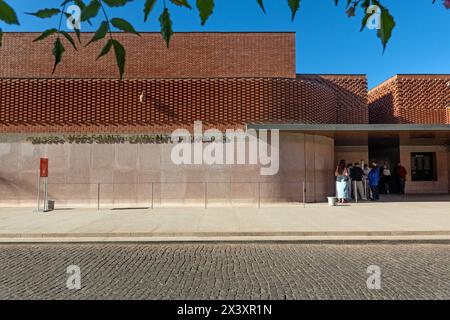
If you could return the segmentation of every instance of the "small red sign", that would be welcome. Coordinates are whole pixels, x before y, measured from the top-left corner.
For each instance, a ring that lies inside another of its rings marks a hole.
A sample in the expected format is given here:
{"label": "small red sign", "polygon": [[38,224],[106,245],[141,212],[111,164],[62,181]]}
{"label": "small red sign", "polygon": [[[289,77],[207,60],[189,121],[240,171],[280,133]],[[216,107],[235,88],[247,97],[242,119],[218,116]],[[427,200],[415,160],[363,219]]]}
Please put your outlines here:
{"label": "small red sign", "polygon": [[40,161],[40,177],[43,178],[47,178],[48,176],[48,158],[41,158]]}

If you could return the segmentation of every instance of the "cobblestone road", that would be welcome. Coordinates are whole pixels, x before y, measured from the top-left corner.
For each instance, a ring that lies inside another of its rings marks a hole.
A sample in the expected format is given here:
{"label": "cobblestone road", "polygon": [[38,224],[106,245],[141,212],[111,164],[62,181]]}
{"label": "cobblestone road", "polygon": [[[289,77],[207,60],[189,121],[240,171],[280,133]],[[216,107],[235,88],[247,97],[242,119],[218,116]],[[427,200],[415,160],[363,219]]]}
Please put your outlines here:
{"label": "cobblestone road", "polygon": [[[211,244],[66,244],[0,245],[0,299],[228,299],[353,299],[357,298],[394,299],[412,299],[417,298],[450,299],[450,244],[295,244],[289,243]],[[381,266],[382,276],[382,290],[368,290],[366,283],[368,276],[366,270],[369,265]],[[65,269],[70,265],[78,265],[81,270],[81,289],[76,291],[66,289],[67,274]]]}

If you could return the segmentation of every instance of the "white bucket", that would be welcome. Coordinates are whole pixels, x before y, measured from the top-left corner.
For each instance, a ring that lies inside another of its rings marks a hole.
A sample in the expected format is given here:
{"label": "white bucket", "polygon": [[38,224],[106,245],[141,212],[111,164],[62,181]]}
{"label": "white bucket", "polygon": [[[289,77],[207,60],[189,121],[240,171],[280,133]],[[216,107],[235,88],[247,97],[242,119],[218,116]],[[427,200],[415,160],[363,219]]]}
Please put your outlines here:
{"label": "white bucket", "polygon": [[335,197],[327,197],[328,199],[328,205],[331,206],[336,206],[337,200],[337,198]]}

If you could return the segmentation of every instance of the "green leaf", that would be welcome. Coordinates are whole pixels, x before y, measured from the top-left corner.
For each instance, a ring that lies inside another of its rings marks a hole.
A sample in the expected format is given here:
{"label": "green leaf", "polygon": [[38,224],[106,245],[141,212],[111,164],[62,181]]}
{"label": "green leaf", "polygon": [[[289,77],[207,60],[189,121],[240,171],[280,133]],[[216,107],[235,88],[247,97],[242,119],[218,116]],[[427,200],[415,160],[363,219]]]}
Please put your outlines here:
{"label": "green leaf", "polygon": [[51,35],[56,33],[59,31],[55,28],[51,28],[46,30],[39,36],[35,39],[32,41],[35,42],[40,41],[45,39]]}
{"label": "green leaf", "polygon": [[81,13],[80,21],[85,21],[90,19],[96,17],[101,7],[101,5],[99,1],[97,0],[91,0],[91,2],[86,6],[84,8]]}
{"label": "green leaf", "polygon": [[2,47],[3,32],[3,31],[0,27],[0,47]]}
{"label": "green leaf", "polygon": [[127,33],[132,33],[138,35],[140,35],[131,24],[127,21],[123,19],[119,18],[114,18],[109,22],[116,28]]}
{"label": "green leaf", "polygon": [[365,14],[362,20],[362,23],[360,31],[361,32],[364,30],[367,25],[368,19],[372,16],[373,12],[368,12],[368,8],[370,5],[370,0],[365,0],[361,5],[364,9]]}
{"label": "green leaf", "polygon": [[213,12],[214,6],[214,0],[197,0],[197,7],[200,13],[201,23],[202,27],[206,22]]}
{"label": "green leaf", "polygon": [[99,55],[96,60],[100,59],[100,58],[109,53],[110,50],[113,44],[113,40],[111,39],[109,39],[106,44],[102,49]]}
{"label": "green leaf", "polygon": [[86,6],[83,0],[73,0],[74,3],[79,7],[80,7],[81,10],[83,10]]}
{"label": "green leaf", "polygon": [[74,31],[77,37],[79,43],[81,44],[81,33],[80,29],[74,28]]}
{"label": "green leaf", "polygon": [[181,6],[186,7],[190,9],[192,9],[192,8],[188,2],[187,0],[169,0],[173,3],[178,6]]}
{"label": "green leaf", "polygon": [[103,0],[108,6],[113,7],[121,7],[125,5],[129,2],[134,1],[132,0]]}
{"label": "green leaf", "polygon": [[163,12],[160,16],[159,18],[161,30],[161,34],[166,43],[167,47],[169,47],[170,40],[173,34],[172,22],[170,16],[169,10],[166,7]]}
{"label": "green leaf", "polygon": [[381,28],[378,30],[377,34],[378,36],[381,40],[383,47],[383,52],[385,51],[387,44],[390,39],[392,35],[392,32],[396,25],[395,21],[393,17],[389,12],[389,10],[382,6],[380,6],[381,11],[380,24]]}
{"label": "green leaf", "polygon": [[62,58],[63,54],[65,51],[64,47],[59,37],[55,40],[54,45],[52,52],[55,59],[55,62],[53,70],[52,74],[53,73],[54,73],[58,64],[62,61]]}
{"label": "green leaf", "polygon": [[264,13],[266,13],[265,8],[263,2],[263,0],[257,0],[258,3]]}
{"label": "green leaf", "polygon": [[103,21],[100,25],[96,32],[89,42],[85,45],[87,46],[92,43],[102,39],[107,35],[109,28],[108,22],[107,21]]}
{"label": "green leaf", "polygon": [[15,13],[14,9],[9,6],[5,1],[0,1],[0,20],[8,24],[14,24],[19,25],[19,24],[16,13]]}
{"label": "green leaf", "polygon": [[[73,29],[77,37],[79,43],[81,43],[81,33],[80,29],[75,28],[75,25],[73,25],[74,29]],[[64,13],[68,20],[72,20],[72,22],[75,18],[72,15],[72,14],[66,12]],[[68,2],[72,2],[74,0],[67,0]]]}
{"label": "green leaf", "polygon": [[77,47],[76,46],[75,42],[72,37],[68,32],[64,31],[60,31],[59,33],[63,35],[69,42],[76,51],[78,51]]}
{"label": "green leaf", "polygon": [[300,0],[288,0],[288,4],[290,8],[292,13],[292,17],[291,20],[293,21],[297,12],[300,7]]}
{"label": "green leaf", "polygon": [[150,13],[152,10],[156,2],[156,0],[146,0],[144,7],[144,22],[146,22]]}
{"label": "green leaf", "polygon": [[123,46],[119,41],[112,39],[111,38],[112,44],[114,48],[116,58],[116,62],[119,70],[120,75],[120,79],[122,79],[125,70],[126,54],[125,48]]}
{"label": "green leaf", "polygon": [[365,8],[366,10],[370,5],[370,0],[364,0],[361,5],[361,7]]}
{"label": "green leaf", "polygon": [[42,19],[46,18],[50,18],[60,13],[61,12],[59,9],[55,8],[47,8],[38,11],[34,13],[24,13],[26,14],[35,16]]}
{"label": "green leaf", "polygon": [[362,32],[365,28],[367,24],[368,20],[372,14],[370,14],[366,13],[362,20],[361,29],[360,27],[360,32]]}
{"label": "green leaf", "polygon": [[[86,6],[84,2],[82,1],[84,0],[73,0],[74,3],[83,11]],[[87,20],[88,24],[92,26],[92,24],[90,20],[89,19]]]}

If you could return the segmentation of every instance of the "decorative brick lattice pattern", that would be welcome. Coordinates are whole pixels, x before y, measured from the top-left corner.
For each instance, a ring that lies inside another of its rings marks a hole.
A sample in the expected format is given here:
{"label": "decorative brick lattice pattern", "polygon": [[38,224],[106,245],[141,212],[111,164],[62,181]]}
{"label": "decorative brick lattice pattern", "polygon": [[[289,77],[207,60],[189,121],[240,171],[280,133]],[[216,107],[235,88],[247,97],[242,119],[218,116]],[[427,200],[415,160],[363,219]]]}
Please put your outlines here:
{"label": "decorative brick lattice pattern", "polygon": [[[450,107],[447,107],[446,110],[446,124],[450,124]],[[449,99],[450,101],[450,98]]]}
{"label": "decorative brick lattice pattern", "polygon": [[435,124],[450,124],[450,120],[448,108],[450,104],[450,87],[447,85],[450,80],[450,75],[399,75],[372,89],[369,93],[369,107],[370,123]]}
{"label": "decorative brick lattice pattern", "polygon": [[337,101],[336,110],[336,123],[343,124],[367,124],[369,120],[369,117],[367,105],[367,79],[365,75],[298,75],[297,78],[315,82],[319,84],[327,87],[333,90],[336,96]]}
{"label": "decorative brick lattice pattern", "polygon": [[398,119],[396,118],[397,110],[393,107],[399,104],[396,101],[398,96],[397,83],[397,78],[395,77],[388,80],[382,84],[369,91],[368,101],[369,107],[369,122],[374,124],[391,123],[398,123]]}
{"label": "decorative brick lattice pattern", "polygon": [[[306,80],[257,78],[253,79],[163,79],[141,80],[35,79],[0,79],[0,88],[3,93],[0,97],[0,132],[83,132],[87,133],[104,132],[118,133],[135,132],[169,132],[177,128],[192,128],[194,121],[202,121],[206,127],[225,128],[243,128],[246,123],[272,123],[276,122],[317,123],[338,123],[336,106],[343,103],[336,91],[314,81]],[[358,104],[353,108],[363,115],[353,118],[364,120],[364,105]],[[145,92],[145,101],[140,103],[140,96]]]}

